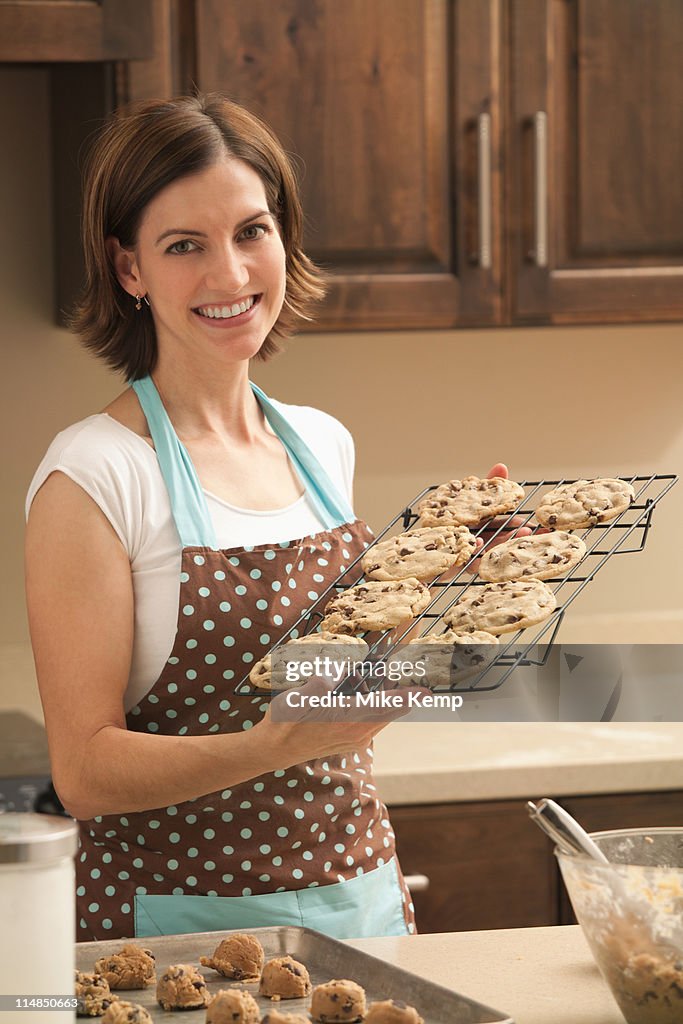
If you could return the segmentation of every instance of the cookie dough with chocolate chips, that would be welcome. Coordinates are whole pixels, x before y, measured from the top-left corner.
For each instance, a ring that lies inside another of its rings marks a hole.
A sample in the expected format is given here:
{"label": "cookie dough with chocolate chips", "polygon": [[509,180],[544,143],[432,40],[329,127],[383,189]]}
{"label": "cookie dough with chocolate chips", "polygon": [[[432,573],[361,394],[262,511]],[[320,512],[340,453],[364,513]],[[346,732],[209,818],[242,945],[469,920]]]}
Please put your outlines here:
{"label": "cookie dough with chocolate chips", "polygon": [[550,615],[556,606],[555,593],[541,580],[530,580],[487,584],[481,587],[471,587],[443,616],[443,620],[449,628],[467,631],[482,630],[498,635],[519,630],[543,621]]}
{"label": "cookie dough with chocolate chips", "polygon": [[344,1022],[360,1021],[364,1017],[366,1008],[364,989],[356,982],[346,979],[335,979],[315,987],[312,994],[310,1012],[312,1018],[322,1024],[344,1024]]}
{"label": "cookie dough with chocolate chips", "polygon": [[95,972],[90,973],[75,971],[75,994],[77,998],[77,1017],[89,1017],[102,1016],[110,1006],[118,997],[112,995],[109,984],[104,976]]}
{"label": "cookie dough with chocolate chips", "polygon": [[399,1000],[390,999],[371,1003],[366,1014],[364,1024],[424,1024],[423,1019],[415,1008]]}
{"label": "cookie dough with chocolate chips", "polygon": [[497,515],[513,511],[517,508],[524,496],[524,490],[519,484],[506,478],[498,477],[483,479],[476,476],[469,476],[461,480],[451,480],[441,485],[423,499],[415,509],[423,526],[449,524],[475,526]]}
{"label": "cookie dough with chocolate chips", "polygon": [[[302,644],[306,645],[306,650],[301,652],[308,660],[312,660],[318,655],[324,658],[326,644],[338,644],[354,645],[353,660],[363,661],[368,651],[368,645],[360,638],[348,635],[337,634],[326,630],[322,630],[299,638],[295,638],[289,641],[280,648],[289,658],[291,650],[291,660],[296,661],[298,657],[299,649]],[[255,663],[250,672],[249,679],[255,687],[267,690],[280,689],[298,686],[306,679],[298,680],[294,682],[287,682],[283,675],[282,682],[273,680],[272,654],[268,654]],[[311,644],[316,646],[309,650]]]}
{"label": "cookie dough with chocolate chips", "polygon": [[430,595],[428,588],[415,578],[411,577],[403,580],[386,582],[374,581],[365,582],[352,587],[329,602],[325,609],[325,616],[320,627],[341,634],[354,634],[367,631],[380,631],[402,625],[422,612],[429,605]]}
{"label": "cookie dough with chocolate chips", "polygon": [[421,581],[430,580],[452,567],[465,564],[476,551],[477,541],[466,526],[445,524],[441,526],[428,526],[405,532],[373,545],[361,559],[361,566],[368,579],[384,581],[397,580],[413,577]]}
{"label": "cookie dough with chocolate chips", "polygon": [[235,988],[224,990],[219,990],[210,1001],[207,1007],[205,1024],[259,1024],[260,1018],[259,1006],[253,996],[247,991]]}
{"label": "cookie dough with chocolate chips", "polygon": [[484,581],[497,582],[531,579],[544,580],[564,575],[582,560],[586,553],[586,545],[579,537],[575,537],[565,531],[558,530],[550,533],[512,538],[488,550],[483,556],[480,564],[479,575]]}
{"label": "cookie dough with chocolate chips", "polygon": [[544,495],[535,511],[535,517],[540,524],[551,529],[571,530],[589,527],[611,520],[628,508],[636,496],[631,484],[621,479],[602,478],[593,480],[581,480],[571,483],[563,483]]}
{"label": "cookie dough with chocolate chips", "polygon": [[116,953],[98,959],[95,964],[95,970],[104,976],[112,990],[130,990],[143,989],[155,982],[155,958],[151,951],[133,943],[125,945]]}
{"label": "cookie dough with chocolate chips", "polygon": [[300,998],[307,995],[311,992],[311,984],[307,967],[287,955],[272,959],[265,964],[262,973],[259,988],[259,993],[274,1000]]}
{"label": "cookie dough with chocolate chips", "polygon": [[110,1006],[102,1018],[101,1024],[153,1024],[153,1019],[148,1011],[141,1005],[126,1001],[117,1001]]}
{"label": "cookie dough with chocolate chips", "polygon": [[211,968],[224,977],[239,981],[255,981],[259,979],[265,960],[264,950],[259,940],[250,935],[239,933],[227,937],[218,944],[211,957],[200,956],[200,963],[204,966]]}
{"label": "cookie dough with chocolate chips", "polygon": [[207,1006],[210,998],[205,980],[202,975],[194,965],[188,964],[178,964],[167,967],[158,981],[156,993],[158,1002],[164,1010],[193,1009],[200,1009]]}

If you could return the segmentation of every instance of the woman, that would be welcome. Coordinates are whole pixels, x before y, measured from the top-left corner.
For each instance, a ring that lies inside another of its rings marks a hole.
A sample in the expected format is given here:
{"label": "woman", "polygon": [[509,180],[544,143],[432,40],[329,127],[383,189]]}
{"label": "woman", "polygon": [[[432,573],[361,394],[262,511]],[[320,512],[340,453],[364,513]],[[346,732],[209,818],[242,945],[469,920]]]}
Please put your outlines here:
{"label": "woman", "polygon": [[412,907],[395,857],[393,832],[372,780],[372,737],[389,721],[385,711],[362,722],[274,722],[264,698],[234,694],[246,672],[365,547],[372,533],[352,512],[353,442],[344,427],[322,411],[270,401],[248,378],[250,359],[268,358],[323,291],[319,272],[301,251],[302,217],[292,171],[279,143],[262,123],[240,107],[216,96],[146,103],[113,121],[96,142],[86,170],[83,230],[88,284],[72,323],[86,344],[132,383],[106,410],[68,428],[54,440],[33,481],[28,495],[27,580],[30,623],[56,788],[67,810],[80,821],[81,848],[77,864],[79,940],[302,923],[340,937],[413,931]]}

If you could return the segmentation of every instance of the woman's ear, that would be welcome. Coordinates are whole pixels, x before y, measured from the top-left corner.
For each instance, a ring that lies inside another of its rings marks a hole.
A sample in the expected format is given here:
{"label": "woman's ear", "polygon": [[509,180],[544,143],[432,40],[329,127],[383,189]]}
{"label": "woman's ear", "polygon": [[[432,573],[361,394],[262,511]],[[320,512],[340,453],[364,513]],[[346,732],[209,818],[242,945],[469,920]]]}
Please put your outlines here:
{"label": "woman's ear", "polygon": [[118,280],[124,290],[132,296],[145,293],[145,289],[142,283],[134,251],[122,247],[118,239],[114,236],[109,236],[105,241],[106,250],[113,266]]}

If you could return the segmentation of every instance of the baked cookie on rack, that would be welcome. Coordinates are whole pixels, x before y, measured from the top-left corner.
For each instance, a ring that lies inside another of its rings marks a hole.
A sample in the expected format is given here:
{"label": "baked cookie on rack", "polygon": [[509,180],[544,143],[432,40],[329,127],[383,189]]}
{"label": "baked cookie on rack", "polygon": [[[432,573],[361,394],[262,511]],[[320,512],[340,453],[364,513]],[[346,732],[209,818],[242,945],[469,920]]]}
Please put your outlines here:
{"label": "baked cookie on rack", "polygon": [[564,575],[582,560],[586,553],[586,545],[582,540],[565,531],[558,531],[521,537],[514,537],[488,550],[481,559],[479,574],[482,579],[491,582],[500,582],[527,579],[549,579]]}
{"label": "baked cookie on rack", "polygon": [[406,623],[426,609],[430,600],[430,592],[424,584],[414,577],[396,581],[367,581],[352,587],[331,600],[325,608],[325,616],[321,623],[321,629],[335,633],[352,635],[360,632],[386,630]]}
{"label": "baked cookie on rack", "polygon": [[513,480],[501,477],[482,479],[476,476],[468,476],[461,480],[452,480],[442,484],[420,502],[416,509],[422,526],[449,524],[471,526],[476,526],[497,515],[514,511],[523,499],[525,490]]}
{"label": "baked cookie on rack", "polygon": [[411,577],[421,580],[430,580],[452,567],[465,564],[477,550],[477,541],[466,526],[459,526],[448,523],[440,526],[428,526],[405,532],[373,545],[362,557],[361,566],[368,579],[384,581],[405,579]]}
{"label": "baked cookie on rack", "polygon": [[408,654],[410,663],[415,663],[416,659],[424,663],[424,675],[414,672],[409,675],[404,674],[400,681],[410,685],[435,686],[448,686],[477,674],[494,659],[496,653],[494,649],[499,643],[497,636],[483,630],[477,630],[470,632],[449,629],[439,634],[433,633],[412,639],[403,647],[399,649],[401,655]]}
{"label": "baked cookie on rack", "polygon": [[498,635],[519,630],[544,621],[557,606],[554,592],[541,580],[532,579],[527,581],[489,583],[481,587],[472,587],[443,616],[443,622],[452,629],[469,631],[482,630]]}
{"label": "baked cookie on rack", "polygon": [[551,529],[571,530],[589,527],[609,521],[627,509],[636,497],[633,486],[625,480],[609,478],[600,478],[592,480],[580,480],[559,485],[544,495],[535,511],[535,517],[540,524]]}
{"label": "baked cookie on rack", "polygon": [[[287,641],[278,650],[286,650],[291,659],[295,660],[301,645],[307,645],[306,656],[309,661],[317,655],[323,657],[325,653],[325,646],[329,644],[338,644],[354,645],[354,658],[363,661],[369,649],[365,641],[358,637],[322,629],[321,631]],[[285,679],[273,681],[273,674],[272,655],[269,653],[253,665],[249,675],[249,679],[252,685],[260,689],[269,690],[295,687],[301,685],[304,679],[288,683]],[[309,652],[308,648],[311,645],[315,645]]]}

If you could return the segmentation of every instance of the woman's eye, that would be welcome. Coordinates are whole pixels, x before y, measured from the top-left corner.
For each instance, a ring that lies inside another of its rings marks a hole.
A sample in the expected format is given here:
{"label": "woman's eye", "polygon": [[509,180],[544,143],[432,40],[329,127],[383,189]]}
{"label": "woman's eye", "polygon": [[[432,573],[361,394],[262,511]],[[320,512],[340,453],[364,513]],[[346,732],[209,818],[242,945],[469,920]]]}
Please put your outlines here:
{"label": "woman's eye", "polygon": [[192,251],[196,247],[196,243],[189,239],[184,239],[170,245],[166,252],[170,253],[183,255]]}
{"label": "woman's eye", "polygon": [[254,240],[262,237],[267,233],[268,229],[266,225],[260,224],[253,224],[255,225],[250,225],[245,228],[242,233],[242,237],[244,237],[248,240]]}

